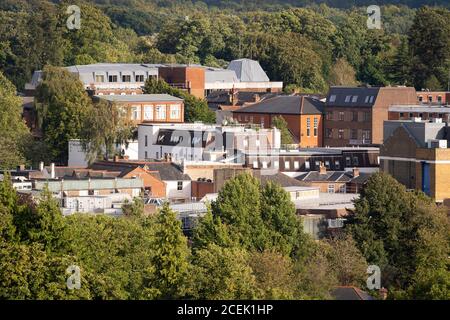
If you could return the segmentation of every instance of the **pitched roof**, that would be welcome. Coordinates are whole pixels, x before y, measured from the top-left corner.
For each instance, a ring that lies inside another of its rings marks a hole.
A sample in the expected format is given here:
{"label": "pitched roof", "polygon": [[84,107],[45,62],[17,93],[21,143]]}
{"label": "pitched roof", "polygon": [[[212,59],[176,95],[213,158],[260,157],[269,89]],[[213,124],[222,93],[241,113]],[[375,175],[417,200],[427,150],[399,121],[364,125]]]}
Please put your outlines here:
{"label": "pitched roof", "polygon": [[254,172],[254,176],[259,179],[262,185],[266,184],[270,181],[274,183],[278,184],[282,187],[303,186],[305,185],[299,181],[284,174],[280,172],[278,172],[272,175],[263,175],[259,170],[255,170]]}
{"label": "pitched roof", "polygon": [[328,106],[349,107],[353,106],[364,107],[371,107],[374,105],[378,95],[380,91],[380,87],[331,87],[327,96],[326,103]]}
{"label": "pitched roof", "polygon": [[157,172],[163,181],[181,181],[192,180],[188,175],[183,173],[181,169],[176,165],[172,163],[168,162],[158,162],[136,161],[120,161],[116,162],[108,161],[98,161],[91,165],[91,169],[100,170],[119,171],[127,173],[131,171],[137,167],[145,167],[154,174]]}
{"label": "pitched roof", "polygon": [[333,290],[332,295],[333,296],[335,300],[376,300],[366,292],[356,287],[350,286],[340,286],[338,287],[337,287]]}
{"label": "pitched roof", "polygon": [[260,65],[258,61],[253,60],[249,59],[240,59],[231,61],[227,68],[229,70],[233,70],[236,74],[238,78],[241,82],[266,82],[270,81],[269,78]]}
{"label": "pitched roof", "polygon": [[243,108],[237,111],[239,113],[262,113],[285,114],[323,114],[323,102],[312,97],[293,95],[291,96],[278,96],[264,100],[259,102]]}

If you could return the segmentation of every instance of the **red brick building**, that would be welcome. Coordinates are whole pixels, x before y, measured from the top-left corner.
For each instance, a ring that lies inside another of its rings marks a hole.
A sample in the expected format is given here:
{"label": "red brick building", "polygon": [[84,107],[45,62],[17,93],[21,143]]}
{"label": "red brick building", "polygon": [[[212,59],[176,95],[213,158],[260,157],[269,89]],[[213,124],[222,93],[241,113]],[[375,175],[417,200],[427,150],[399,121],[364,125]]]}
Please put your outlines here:
{"label": "red brick building", "polygon": [[449,104],[450,102],[450,92],[440,92],[432,91],[434,92],[426,91],[418,91],[417,94],[417,101],[422,104],[437,104],[442,105]]}
{"label": "red brick building", "polygon": [[293,95],[294,96],[278,96],[258,102],[233,112],[233,118],[240,123],[250,123],[259,125],[263,128],[268,128],[272,127],[273,117],[280,116],[287,122],[288,128],[294,139],[300,147],[317,147],[322,145],[323,141],[323,102],[313,97]]}
{"label": "red brick building", "polygon": [[415,89],[410,87],[331,87],[325,104],[324,137],[324,146],[339,147],[361,145],[380,145],[383,140],[383,121],[388,120],[389,107],[393,105],[401,105],[416,104],[417,97]]}

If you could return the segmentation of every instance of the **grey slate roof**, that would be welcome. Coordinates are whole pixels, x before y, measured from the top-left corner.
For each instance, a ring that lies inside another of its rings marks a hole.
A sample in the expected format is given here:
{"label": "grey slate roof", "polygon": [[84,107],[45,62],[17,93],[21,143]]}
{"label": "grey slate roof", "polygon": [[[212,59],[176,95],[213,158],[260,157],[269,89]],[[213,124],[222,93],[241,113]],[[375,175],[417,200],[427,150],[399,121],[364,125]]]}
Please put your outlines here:
{"label": "grey slate roof", "polygon": [[333,298],[336,300],[376,300],[366,292],[358,288],[349,286],[341,286],[336,288],[335,288],[332,293]]}
{"label": "grey slate roof", "polygon": [[[348,107],[356,106],[361,107],[372,107],[376,100],[380,90],[380,87],[331,87],[328,94],[326,102],[327,106]],[[353,102],[353,97],[357,97],[357,101]],[[350,101],[346,101],[347,97],[350,97]],[[335,100],[333,101],[332,96]],[[373,97],[372,99],[369,97]]]}
{"label": "grey slate roof", "polygon": [[267,75],[264,71],[260,65],[258,61],[253,60],[249,59],[239,59],[231,61],[227,68],[229,70],[233,70],[236,74],[238,79],[242,82],[266,82],[270,81]]}
{"label": "grey slate roof", "polygon": [[251,105],[238,110],[235,112],[242,113],[263,113],[286,114],[293,114],[297,115],[302,114],[323,114],[324,103],[312,97],[302,96],[276,96]]}
{"label": "grey slate roof", "polygon": [[394,133],[399,127],[403,128],[414,140],[419,147],[426,147],[429,139],[444,139],[448,140],[449,138],[448,128],[446,123],[436,123],[421,121],[423,122],[405,121],[385,121],[383,129],[383,139],[385,143]]}
{"label": "grey slate roof", "polygon": [[98,170],[118,171],[125,172],[129,172],[130,168],[142,167],[147,166],[149,171],[155,171],[159,173],[159,175],[163,181],[186,181],[192,179],[186,174],[184,174],[180,168],[174,164],[169,162],[149,162],[143,161],[131,162],[113,162],[99,161],[92,164],[91,169]]}
{"label": "grey slate roof", "polygon": [[112,102],[180,102],[184,100],[167,94],[138,94],[136,95],[96,95],[95,98],[106,100]]}
{"label": "grey slate roof", "polygon": [[305,185],[299,181],[284,174],[280,172],[275,173],[277,174],[269,175],[263,175],[258,171],[254,171],[254,176],[258,179],[259,179],[262,185],[266,184],[270,181],[274,183],[278,184],[282,187],[303,186]]}

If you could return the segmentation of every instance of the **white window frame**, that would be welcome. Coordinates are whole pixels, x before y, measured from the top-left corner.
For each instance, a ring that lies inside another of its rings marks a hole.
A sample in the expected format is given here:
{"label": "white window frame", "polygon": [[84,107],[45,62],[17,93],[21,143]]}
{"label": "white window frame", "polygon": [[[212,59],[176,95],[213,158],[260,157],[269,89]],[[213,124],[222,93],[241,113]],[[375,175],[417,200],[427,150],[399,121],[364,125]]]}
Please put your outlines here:
{"label": "white window frame", "polygon": [[153,120],[153,115],[154,109],[153,105],[144,105],[144,120]]}

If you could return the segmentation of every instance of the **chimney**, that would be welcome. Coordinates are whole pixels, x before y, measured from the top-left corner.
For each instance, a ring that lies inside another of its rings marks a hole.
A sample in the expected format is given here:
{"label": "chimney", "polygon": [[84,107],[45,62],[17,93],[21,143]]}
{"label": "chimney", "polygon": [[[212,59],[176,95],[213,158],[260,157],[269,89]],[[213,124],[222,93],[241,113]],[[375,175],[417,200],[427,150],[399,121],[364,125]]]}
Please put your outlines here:
{"label": "chimney", "polygon": [[359,168],[354,167],[352,171],[353,171],[353,178],[355,178],[359,176],[360,174]]}
{"label": "chimney", "polygon": [[17,167],[17,171],[25,171],[25,166],[26,165],[22,164],[18,166]]}
{"label": "chimney", "polygon": [[44,162],[41,161],[39,164],[39,170],[41,173],[44,169]]}
{"label": "chimney", "polygon": [[382,287],[379,291],[381,299],[384,300],[386,300],[388,295],[388,290],[386,288]]}
{"label": "chimney", "polygon": [[55,164],[53,163],[51,163],[51,179],[55,179]]}
{"label": "chimney", "polygon": [[323,162],[320,162],[319,170],[319,174],[326,174],[327,170]]}

